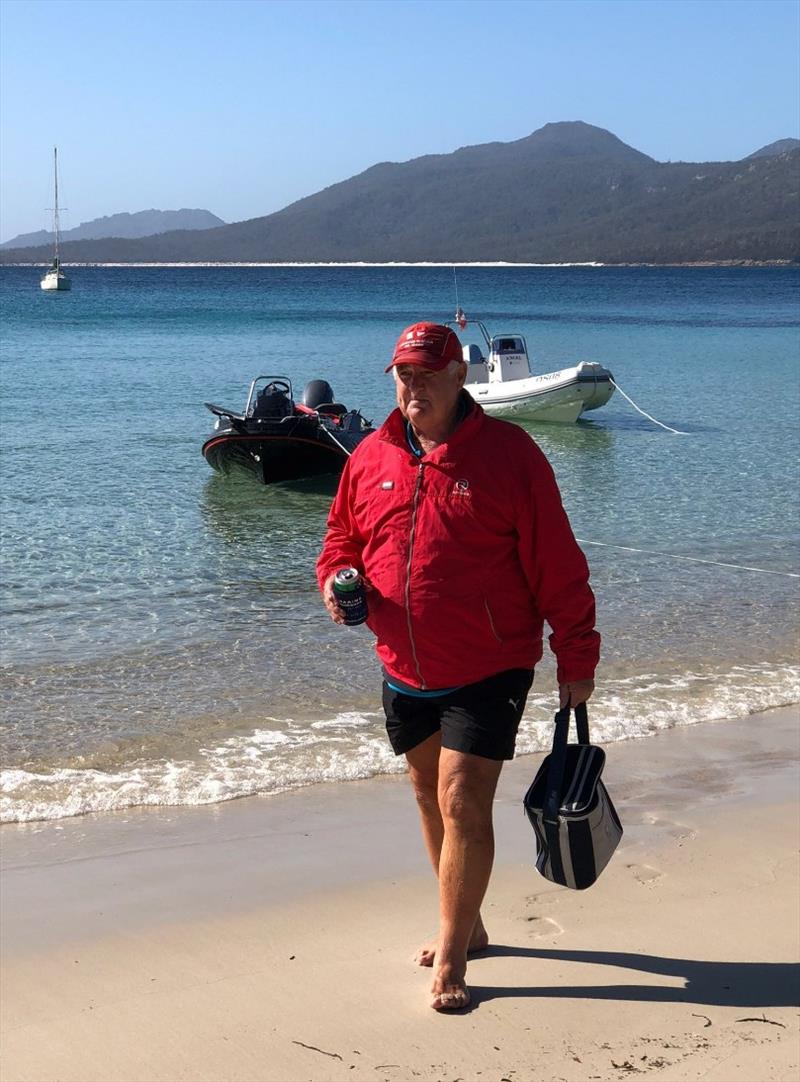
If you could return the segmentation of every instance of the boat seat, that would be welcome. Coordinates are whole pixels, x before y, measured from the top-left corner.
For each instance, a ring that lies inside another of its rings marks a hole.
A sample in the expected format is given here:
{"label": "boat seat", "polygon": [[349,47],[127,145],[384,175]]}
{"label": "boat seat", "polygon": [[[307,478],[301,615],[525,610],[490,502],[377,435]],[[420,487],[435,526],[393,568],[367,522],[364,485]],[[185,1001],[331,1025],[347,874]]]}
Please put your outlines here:
{"label": "boat seat", "polygon": [[488,382],[488,372],[486,360],[477,344],[471,343],[463,346],[463,358],[468,367],[465,382],[470,383]]}
{"label": "boat seat", "polygon": [[469,364],[465,381],[466,384],[488,382],[489,378],[488,368],[484,359],[479,362]]}

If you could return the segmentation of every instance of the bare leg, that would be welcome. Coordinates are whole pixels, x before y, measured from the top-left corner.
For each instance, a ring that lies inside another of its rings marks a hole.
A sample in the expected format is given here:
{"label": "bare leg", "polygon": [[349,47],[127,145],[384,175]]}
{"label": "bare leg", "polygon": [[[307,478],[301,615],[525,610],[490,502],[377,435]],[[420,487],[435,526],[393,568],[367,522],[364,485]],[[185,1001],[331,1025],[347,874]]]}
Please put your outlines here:
{"label": "bare leg", "polygon": [[[441,852],[444,839],[444,825],[439,805],[439,765],[441,749],[441,736],[436,733],[407,754],[410,776],[419,808],[423,837],[434,872],[438,878]],[[469,939],[468,953],[484,950],[488,945],[488,935],[479,912]],[[422,946],[417,952],[414,960],[421,966],[433,966],[437,947],[437,939]]]}
{"label": "bare leg", "polygon": [[432,991],[434,1009],[457,1009],[470,1003],[465,981],[468,948],[491,873],[494,855],[494,841],[491,806],[503,763],[443,748],[440,753],[438,802],[444,829],[444,836],[439,861],[440,907],[440,933]]}
{"label": "bare leg", "polygon": [[438,876],[439,861],[444,835],[444,828],[438,802],[439,761],[441,749],[441,734],[437,732],[407,753],[406,757],[409,765],[409,775],[414,791],[420,815],[423,838],[434,872]]}

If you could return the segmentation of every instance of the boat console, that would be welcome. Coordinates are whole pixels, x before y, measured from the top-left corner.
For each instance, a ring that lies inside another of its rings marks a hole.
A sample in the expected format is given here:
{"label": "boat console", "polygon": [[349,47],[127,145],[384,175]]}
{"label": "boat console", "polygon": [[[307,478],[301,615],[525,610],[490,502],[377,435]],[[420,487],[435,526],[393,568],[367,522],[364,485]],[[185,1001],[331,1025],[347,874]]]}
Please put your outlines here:
{"label": "boat console", "polygon": [[291,396],[291,386],[287,386],[283,381],[270,382],[259,391],[254,401],[248,410],[248,416],[254,420],[278,420],[293,414],[294,406]]}
{"label": "boat console", "polygon": [[489,381],[504,381],[522,379],[529,377],[531,373],[525,338],[520,335],[513,336],[495,336],[490,341],[490,351],[488,365]]}

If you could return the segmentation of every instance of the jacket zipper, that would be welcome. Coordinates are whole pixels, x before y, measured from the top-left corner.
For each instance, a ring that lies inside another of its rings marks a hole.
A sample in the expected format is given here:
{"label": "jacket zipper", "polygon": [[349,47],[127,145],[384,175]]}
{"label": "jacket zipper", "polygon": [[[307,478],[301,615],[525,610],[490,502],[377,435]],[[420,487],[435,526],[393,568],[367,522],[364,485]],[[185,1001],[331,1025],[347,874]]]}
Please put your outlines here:
{"label": "jacket zipper", "polygon": [[498,642],[502,643],[502,639],[497,632],[487,598],[484,598],[484,605],[488,618],[492,633]]}
{"label": "jacket zipper", "polygon": [[425,690],[426,686],[420,669],[412,627],[410,605],[410,584],[411,570],[416,524],[417,511],[423,476],[424,463],[420,462],[418,466],[418,473],[412,507],[412,515],[409,539],[406,582],[405,587],[405,599],[407,622],[412,655],[417,675],[421,686],[421,690]]}

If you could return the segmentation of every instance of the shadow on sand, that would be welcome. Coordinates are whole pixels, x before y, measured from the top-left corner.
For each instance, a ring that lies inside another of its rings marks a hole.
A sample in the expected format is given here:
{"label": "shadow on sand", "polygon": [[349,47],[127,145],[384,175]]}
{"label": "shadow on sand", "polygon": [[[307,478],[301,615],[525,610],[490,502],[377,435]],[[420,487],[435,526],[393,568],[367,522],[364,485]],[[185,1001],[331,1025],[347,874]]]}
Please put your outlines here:
{"label": "shadow on sand", "polygon": [[474,1005],[494,999],[507,998],[563,998],[649,1002],[671,1002],[723,1007],[728,1006],[747,1008],[792,1007],[800,1005],[800,965],[789,963],[705,961],[620,952],[528,948],[498,945],[491,947],[479,957],[516,957],[617,967],[670,978],[679,978],[685,982],[682,987],[639,984],[577,985],[505,987],[481,985],[468,981]]}

